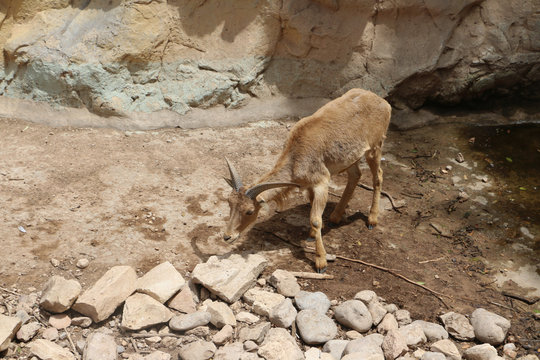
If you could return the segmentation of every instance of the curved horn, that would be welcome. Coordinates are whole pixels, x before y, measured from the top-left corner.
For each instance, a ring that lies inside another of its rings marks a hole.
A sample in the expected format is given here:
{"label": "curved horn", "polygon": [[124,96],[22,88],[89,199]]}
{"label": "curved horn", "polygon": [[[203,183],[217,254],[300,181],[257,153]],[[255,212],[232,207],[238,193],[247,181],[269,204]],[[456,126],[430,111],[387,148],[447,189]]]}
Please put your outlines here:
{"label": "curved horn", "polygon": [[234,167],[229,161],[225,156],[225,158],[230,172],[231,180],[226,179],[229,184],[232,188],[238,192],[239,190],[242,186],[242,182],[240,177],[238,173]]}
{"label": "curved horn", "polygon": [[300,185],[293,183],[280,182],[276,183],[263,183],[252,187],[246,191],[246,196],[250,198],[251,199],[253,199],[258,195],[264,191],[271,189],[280,187],[293,186],[300,187]]}

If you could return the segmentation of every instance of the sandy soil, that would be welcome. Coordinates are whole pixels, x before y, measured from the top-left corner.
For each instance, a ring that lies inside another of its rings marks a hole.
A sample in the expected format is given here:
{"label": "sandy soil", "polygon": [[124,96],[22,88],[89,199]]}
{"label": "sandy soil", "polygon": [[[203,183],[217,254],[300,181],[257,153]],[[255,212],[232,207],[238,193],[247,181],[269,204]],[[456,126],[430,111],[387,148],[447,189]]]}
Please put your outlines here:
{"label": "sandy soil", "polygon": [[[266,274],[277,268],[299,271],[313,271],[312,255],[293,245],[306,245],[309,205],[300,194],[284,211],[267,213],[246,236],[232,245],[222,242],[220,232],[229,212],[225,199],[229,190],[222,176],[228,175],[223,156],[232,160],[248,182],[272,166],[293,122],[275,121],[257,123],[235,128],[186,130],[170,129],[142,132],[127,132],[109,129],[56,128],[3,118],[0,122],[0,241],[2,257],[0,264],[0,286],[25,292],[32,287],[40,289],[48,277],[54,274],[78,278],[86,288],[113,265],[126,264],[134,266],[141,274],[164,260],[171,261],[185,276],[198,263],[213,255],[234,252],[258,252],[272,260]],[[446,295],[441,298],[454,312],[470,313],[475,307],[483,307],[512,319],[511,335],[526,348],[533,349],[538,345],[540,326],[532,314],[540,308],[503,295],[502,289],[530,298],[539,295],[538,258],[538,235],[540,231],[537,202],[514,192],[514,201],[508,201],[506,178],[489,171],[488,160],[471,146],[468,130],[461,125],[439,125],[405,132],[390,131],[384,153],[384,188],[403,206],[397,213],[384,198],[378,227],[370,231],[365,224],[371,192],[358,188],[349,206],[346,221],[338,227],[325,223],[324,236],[327,251],[386,267],[410,279]],[[303,289],[325,291],[331,299],[350,298],[361,289],[372,289],[385,299],[411,311],[413,318],[431,320],[449,309],[432,294],[389,273],[356,263],[339,259],[329,264],[328,273],[335,276],[334,280],[301,280]],[[325,221],[344,187],[346,176],[335,177],[325,216]],[[90,259],[89,268],[80,271],[74,264],[82,257]],[[458,201],[460,189],[470,195],[467,201]],[[460,151],[467,161],[459,164],[453,160]],[[367,168],[361,182],[371,185]],[[50,263],[53,258],[61,262],[56,268]],[[453,167],[446,174],[442,170],[448,165]]]}

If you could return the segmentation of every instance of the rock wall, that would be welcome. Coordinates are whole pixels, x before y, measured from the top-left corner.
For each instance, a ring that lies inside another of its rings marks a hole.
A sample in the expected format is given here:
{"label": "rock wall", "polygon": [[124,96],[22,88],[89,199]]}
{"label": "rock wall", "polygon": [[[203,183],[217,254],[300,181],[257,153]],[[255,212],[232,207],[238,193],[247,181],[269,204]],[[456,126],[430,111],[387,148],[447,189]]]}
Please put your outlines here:
{"label": "rock wall", "polygon": [[0,65],[0,95],[5,98],[28,99],[51,104],[58,107],[82,108],[102,116],[128,116],[132,114],[164,112],[182,115],[194,108],[208,108],[219,104],[231,109],[245,106],[252,98],[267,99],[278,96],[290,98],[335,97],[355,86],[369,89],[391,100],[395,106],[417,108],[427,102],[454,103],[495,93],[504,94],[517,91],[525,96],[537,96],[540,79],[540,0],[247,0],[0,0],[0,39],[4,60]]}

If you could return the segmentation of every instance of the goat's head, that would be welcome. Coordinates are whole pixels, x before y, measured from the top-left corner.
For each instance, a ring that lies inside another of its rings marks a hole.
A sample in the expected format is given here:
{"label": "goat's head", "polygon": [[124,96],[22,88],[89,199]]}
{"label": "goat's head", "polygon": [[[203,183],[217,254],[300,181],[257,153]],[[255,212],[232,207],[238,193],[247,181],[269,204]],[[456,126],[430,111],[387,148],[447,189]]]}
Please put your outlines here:
{"label": "goat's head", "polygon": [[231,243],[235,240],[256,221],[259,212],[264,202],[262,199],[257,199],[257,196],[264,191],[275,188],[287,186],[299,186],[291,183],[263,183],[252,187],[246,190],[242,183],[240,176],[232,164],[226,159],[229,170],[231,179],[225,179],[232,189],[232,191],[228,198],[230,210],[230,217],[223,236],[224,240]]}

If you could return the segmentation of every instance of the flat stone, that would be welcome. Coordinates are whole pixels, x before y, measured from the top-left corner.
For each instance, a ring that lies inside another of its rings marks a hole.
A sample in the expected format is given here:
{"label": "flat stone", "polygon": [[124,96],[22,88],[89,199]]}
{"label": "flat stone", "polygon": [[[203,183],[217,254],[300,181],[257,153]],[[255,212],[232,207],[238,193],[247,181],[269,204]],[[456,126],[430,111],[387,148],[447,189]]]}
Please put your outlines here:
{"label": "flat stone", "polygon": [[297,295],[301,290],[296,278],[296,277],[289,272],[285,270],[277,269],[272,274],[268,280],[269,284],[275,287],[279,293],[287,297],[293,297]]}
{"label": "flat stone", "polygon": [[513,343],[508,343],[503,346],[503,353],[505,357],[505,358],[514,359],[517,357],[517,349],[515,344]]}
{"label": "flat stone", "polygon": [[445,355],[447,359],[456,360],[461,360],[461,355],[455,344],[451,340],[447,339],[443,339],[435,342],[430,346],[430,350],[434,352],[439,352]]}
{"label": "flat stone", "polygon": [[372,355],[378,355],[384,359],[384,354],[381,346],[384,340],[384,336],[380,334],[371,334],[362,338],[350,341],[347,345],[344,350],[343,355],[346,355],[356,353],[360,353],[365,356]]}
{"label": "flat stone", "polygon": [[259,289],[255,288],[249,290],[244,294],[243,298],[245,302],[252,306],[252,310],[257,314],[269,317],[270,311],[276,306],[283,302],[286,299],[283,295]]}
{"label": "flat stone", "polygon": [[76,266],[80,269],[84,269],[89,266],[89,260],[85,258],[82,258],[77,261]]}
{"label": "flat stone", "polygon": [[471,320],[472,327],[473,327],[475,336],[479,341],[493,345],[499,345],[503,342],[511,325],[510,321],[505,318],[482,308],[478,308],[472,313]]}
{"label": "flat stone", "polygon": [[428,352],[424,352],[420,359],[423,360],[446,360],[446,356],[443,354],[439,352],[435,352],[427,351]]}
{"label": "flat stone", "polygon": [[239,322],[243,322],[248,324],[252,324],[258,322],[260,318],[257,316],[249,312],[243,311],[241,312],[240,312],[235,316],[237,321]]}
{"label": "flat stone", "polygon": [[310,348],[304,353],[305,359],[306,360],[335,360],[334,356],[333,358],[329,353],[322,352],[317,348]]}
{"label": "flat stone", "polygon": [[357,353],[352,353],[345,355],[340,359],[342,360],[385,360],[385,359],[383,354],[364,353],[360,352],[355,352]]}
{"label": "flat stone", "polygon": [[71,325],[71,321],[70,317],[66,314],[56,314],[49,317],[49,324],[55,328],[58,329],[63,329],[68,327]]}
{"label": "flat stone", "polygon": [[326,313],[330,307],[330,301],[324,293],[320,292],[313,292],[301,291],[294,297],[295,303],[298,309],[301,310],[315,309],[322,314],[326,314]]}
{"label": "flat stone", "polygon": [[362,301],[358,300],[348,300],[343,303],[335,308],[334,309],[334,317],[340,324],[360,332],[365,332],[372,328],[373,322],[371,314],[366,306]]}
{"label": "flat stone", "polygon": [[41,339],[32,341],[29,345],[30,353],[35,356],[41,359],[67,360],[75,360],[76,358],[68,349],[64,348],[57,344],[47,340]]}
{"label": "flat stone", "polygon": [[417,324],[408,324],[398,329],[401,333],[405,339],[407,346],[416,346],[427,341],[426,336],[421,326]]}
{"label": "flat stone", "polygon": [[323,352],[328,353],[335,359],[341,359],[344,351],[346,347],[350,340],[346,340],[336,339],[334,340],[330,340],[325,343],[322,350]]}
{"label": "flat stone", "polygon": [[269,316],[270,321],[276,326],[286,328],[290,327],[296,318],[297,314],[297,311],[293,304],[291,298],[287,298],[278,305],[271,309]]}
{"label": "flat stone", "polygon": [[68,310],[79,296],[81,292],[81,286],[77,280],[67,280],[60,276],[52,276],[47,282],[44,289],[39,303],[42,308],[52,313],[60,313]]}
{"label": "flat stone", "polygon": [[153,352],[149,354],[144,357],[144,360],[171,360],[171,358],[172,358],[170,354],[157,350],[158,351],[153,351]]}
{"label": "flat stone", "polygon": [[232,339],[233,333],[233,328],[231,325],[227,324],[221,328],[221,330],[212,337],[212,341],[217,345],[219,346],[224,344],[230,340]]}
{"label": "flat stone", "polygon": [[362,301],[366,306],[373,302],[379,302],[378,297],[376,293],[374,291],[370,290],[364,290],[355,294],[354,299]]}
{"label": "flat stone", "polygon": [[400,331],[396,329],[392,329],[387,332],[385,337],[381,346],[386,360],[393,360],[407,353],[408,349],[405,339]]}
{"label": "flat stone", "polygon": [[411,321],[410,313],[408,310],[400,309],[395,312],[394,315],[398,323],[399,327],[405,326],[406,325],[411,324],[412,320]]}
{"label": "flat stone", "polygon": [[471,341],[475,339],[474,329],[467,318],[464,315],[452,312],[450,312],[439,316],[444,325],[446,330],[450,335],[459,340],[467,341]]}
{"label": "flat stone", "polygon": [[363,335],[357,331],[355,330],[350,330],[345,333],[346,337],[351,340],[355,340],[363,337]]}
{"label": "flat stone", "polygon": [[239,342],[233,342],[235,343],[228,344],[218,349],[217,350],[214,355],[213,360],[239,360],[245,352],[243,348],[243,344]]}
{"label": "flat stone", "polygon": [[297,315],[296,322],[299,333],[304,342],[308,344],[321,344],[333,339],[337,334],[337,327],[333,320],[315,309],[308,309],[306,310],[301,310]]}
{"label": "flat stone", "polygon": [[247,340],[249,341],[245,341],[243,345],[244,350],[248,351],[248,352],[256,350],[259,348],[258,344],[251,340]]}
{"label": "flat stone", "polygon": [[268,331],[268,333],[258,350],[258,354],[266,360],[303,360],[304,357],[303,353],[298,346],[294,338],[290,335],[288,331],[282,328],[273,328]]}
{"label": "flat stone", "polygon": [[196,312],[196,305],[193,299],[193,293],[189,286],[184,286],[181,291],[174,295],[168,303],[169,307],[183,313],[192,313]]}
{"label": "flat stone", "polygon": [[122,328],[133,330],[138,330],[159,324],[168,322],[174,314],[160,302],[146,294],[137,293],[126,299],[122,315]]}
{"label": "flat stone", "polygon": [[421,320],[416,320],[410,324],[415,324],[420,326],[423,330],[426,337],[429,342],[440,340],[447,339],[449,336],[448,332],[444,329],[444,327],[438,324]]}
{"label": "flat stone", "polygon": [[255,254],[251,254],[244,256],[237,254],[233,254],[226,258],[219,258],[215,256],[210,257],[206,263],[197,265],[192,272],[192,278],[195,282],[199,283],[216,295],[228,303],[232,303],[238,300],[248,289],[254,285],[258,277],[267,265],[267,260],[262,256]]}
{"label": "flat stone", "polygon": [[266,335],[271,328],[271,324],[268,322],[262,322],[252,327],[244,327],[239,330],[238,335],[238,340],[242,342],[250,341],[250,340],[255,342],[259,344],[262,343]]}
{"label": "flat stone", "polygon": [[51,341],[55,341],[57,340],[59,336],[58,329],[54,328],[55,327],[52,327],[45,329],[42,334],[42,337],[47,340]]}
{"label": "flat stone", "polygon": [[392,330],[400,328],[397,322],[397,321],[392,313],[387,313],[377,327],[377,332],[378,332],[384,335],[385,334],[389,331]]}
{"label": "flat stone", "polygon": [[386,315],[387,311],[383,305],[381,303],[377,302],[372,302],[368,304],[368,309],[372,317],[373,323],[373,325],[377,325],[381,322],[385,315]]}
{"label": "flat stone", "polygon": [[163,304],[181,289],[186,283],[182,276],[170,262],[167,261],[160,264],[150,270],[143,276],[137,280],[137,287],[136,291],[146,294],[152,297]]}
{"label": "flat stone", "polygon": [[41,324],[38,322],[32,322],[21,326],[21,327],[17,332],[16,336],[19,341],[26,342],[30,341],[37,333],[41,328]]}
{"label": "flat stone", "polygon": [[194,328],[186,331],[185,330],[185,335],[192,335],[197,337],[204,338],[210,334],[210,330],[208,326],[198,326]]}
{"label": "flat stone", "polygon": [[388,313],[393,314],[398,310],[399,310],[398,306],[394,304],[386,304],[384,306]]}
{"label": "flat stone", "polygon": [[200,340],[183,345],[180,347],[179,354],[179,358],[183,360],[207,360],[212,358],[216,350],[216,346],[211,342],[203,341],[204,340]]}
{"label": "flat stone", "polygon": [[92,319],[88,317],[74,317],[71,321],[72,325],[77,326],[84,328],[90,327],[92,323]]}
{"label": "flat stone", "polygon": [[80,296],[72,307],[72,309],[82,314],[90,317],[95,323],[100,322],[108,318],[115,310],[122,303],[135,291],[136,287],[137,276],[134,269],[129,266],[115,266],[105,273],[91,288],[87,290]]}
{"label": "flat stone", "polygon": [[22,324],[21,320],[19,318],[2,315],[0,313],[0,352],[5,350],[8,348],[11,341],[14,337],[17,332],[20,328]]}
{"label": "flat stone", "polygon": [[224,325],[236,326],[236,320],[235,316],[233,312],[228,305],[222,302],[217,301],[211,303],[207,305],[207,311],[212,316],[210,321],[216,328],[221,329]]}
{"label": "flat stone", "polygon": [[88,336],[86,345],[84,349],[83,358],[85,360],[117,360],[117,345],[113,336],[99,332],[94,332]]}
{"label": "flat stone", "polygon": [[195,328],[195,327],[207,325],[210,322],[211,316],[208,312],[199,311],[194,313],[181,315],[172,317],[169,323],[170,328],[175,331],[186,331]]}
{"label": "flat stone", "polygon": [[497,350],[491,344],[485,343],[486,344],[477,345],[467,349],[464,351],[464,355],[465,359],[470,360],[490,360],[494,359],[498,357]]}

